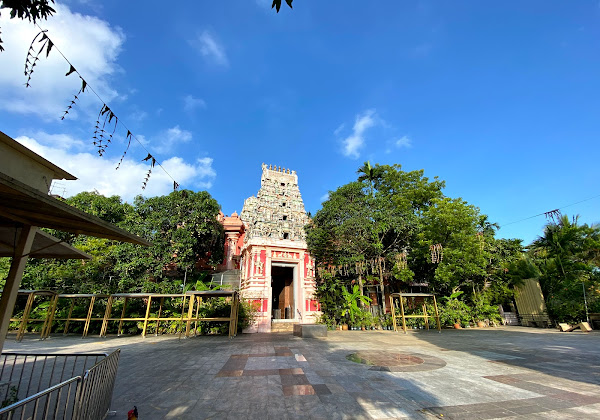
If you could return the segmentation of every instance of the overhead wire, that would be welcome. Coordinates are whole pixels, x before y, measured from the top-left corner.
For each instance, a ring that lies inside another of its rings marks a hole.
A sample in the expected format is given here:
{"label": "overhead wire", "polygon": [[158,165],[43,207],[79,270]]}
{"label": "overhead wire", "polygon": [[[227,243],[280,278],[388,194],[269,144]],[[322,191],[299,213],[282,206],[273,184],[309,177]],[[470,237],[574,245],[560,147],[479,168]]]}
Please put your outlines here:
{"label": "overhead wire", "polygon": [[552,210],[549,212],[544,212],[531,216],[511,222],[501,225],[500,228],[502,228],[506,226],[518,223],[541,216],[543,216],[553,211],[560,210],[591,200],[600,197],[600,194],[599,194],[592,197],[569,204],[556,209]]}

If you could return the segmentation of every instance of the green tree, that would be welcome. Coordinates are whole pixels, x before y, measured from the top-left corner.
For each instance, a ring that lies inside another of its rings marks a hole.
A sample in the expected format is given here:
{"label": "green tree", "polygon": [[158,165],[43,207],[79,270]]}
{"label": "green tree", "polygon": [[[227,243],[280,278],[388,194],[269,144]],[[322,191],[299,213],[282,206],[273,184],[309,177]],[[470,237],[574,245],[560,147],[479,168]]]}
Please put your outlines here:
{"label": "green tree", "polygon": [[595,311],[600,310],[600,298],[599,294],[600,274],[598,259],[600,252],[600,226],[578,225],[578,217],[570,218],[564,214],[558,221],[547,223],[543,235],[539,237],[530,245],[528,254],[539,271],[539,282],[546,299],[549,315],[554,319],[561,321],[579,321],[585,319],[584,291],[591,307]]}
{"label": "green tree", "polygon": [[[423,206],[440,193],[443,183],[436,180],[432,182],[425,178],[422,171],[403,172],[400,166],[376,165],[372,167],[368,161],[358,171],[358,180],[345,185],[330,193],[329,198],[306,228],[309,249],[316,259],[318,267],[324,268],[341,265],[346,267],[344,274],[336,274],[342,277],[348,286],[354,281],[358,282],[362,295],[365,277],[378,283],[382,296],[385,278],[395,264],[397,255],[406,253],[415,234],[417,217]],[[362,271],[356,268],[358,263],[372,266],[370,270]],[[397,275],[405,280],[410,272],[400,270]],[[422,189],[418,192],[413,190]]]}
{"label": "green tree", "polygon": [[[508,265],[522,255],[522,248],[519,240],[494,239],[496,227],[478,208],[462,200],[445,197],[442,191],[446,183],[436,178],[430,179],[424,176],[424,171],[403,171],[400,165],[372,165],[367,161],[357,170],[358,180],[345,185],[332,192],[306,228],[308,246],[322,272],[317,280],[320,300],[328,302],[325,311],[333,304],[344,305],[333,293],[339,293],[340,285],[348,291],[356,281],[362,294],[364,280],[377,281],[382,292],[385,283],[393,290],[406,290],[411,282],[428,283],[435,293],[445,296],[464,288],[465,298],[494,304],[502,303],[510,297],[512,280],[506,273]],[[375,262],[381,266],[365,274],[354,267]],[[432,261],[431,246],[437,246],[441,253],[439,260]]]}
{"label": "green tree", "polygon": [[217,219],[220,207],[207,191],[196,192],[184,190],[173,192],[169,195],[149,198],[138,196],[134,202],[135,211],[131,220],[131,231],[145,237],[154,244],[145,252],[124,244],[124,253],[120,256],[118,264],[120,270],[135,278],[142,278],[147,281],[157,282],[173,275],[181,277],[186,273],[192,275],[222,263],[224,242],[224,229]]}
{"label": "green tree", "polygon": [[357,171],[357,175],[359,173],[358,182],[364,182],[366,181],[369,185],[369,191],[371,196],[373,196],[374,190],[374,185],[376,181],[381,179],[383,174],[383,168],[377,164],[375,167],[371,166],[370,161],[366,161]]}
{"label": "green tree", "polygon": [[[84,261],[30,260],[23,277],[23,287],[34,289],[48,288],[64,292],[77,293],[106,293],[147,291],[152,292],[180,292],[182,279],[186,276],[191,283],[201,278],[204,272],[222,261],[223,256],[224,234],[222,226],[217,220],[220,205],[206,192],[195,192],[184,190],[174,192],[166,196],[147,198],[137,197],[133,205],[123,203],[118,196],[106,197],[99,194],[84,192],[66,200],[69,204],[119,226],[148,239],[153,243],[151,247],[143,247],[109,240],[83,236],[73,238],[61,233],[51,232],[92,256],[92,260]],[[0,266],[0,271],[8,269],[5,264]]]}
{"label": "green tree", "polygon": [[417,244],[415,252],[422,259],[430,259],[430,247],[437,244],[441,244],[442,254],[440,261],[429,264],[420,264],[418,273],[424,277],[429,278],[435,291],[444,294],[450,294],[468,285],[473,286],[485,278],[488,253],[482,245],[478,235],[479,210],[461,199],[453,199],[445,197],[441,199],[433,199],[431,205],[423,212],[420,220]]}

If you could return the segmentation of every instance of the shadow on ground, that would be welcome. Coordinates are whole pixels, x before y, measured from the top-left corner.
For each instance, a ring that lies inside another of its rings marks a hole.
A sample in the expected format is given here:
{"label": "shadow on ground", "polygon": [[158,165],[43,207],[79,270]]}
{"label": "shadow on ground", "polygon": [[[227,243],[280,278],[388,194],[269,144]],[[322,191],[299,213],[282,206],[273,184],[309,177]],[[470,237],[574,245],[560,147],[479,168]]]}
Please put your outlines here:
{"label": "shadow on ground", "polygon": [[330,332],[325,339],[303,339],[284,333],[241,335],[235,338],[204,336],[179,340],[177,336],[86,338],[57,336],[45,341],[27,338],[21,343],[7,342],[7,351],[106,351],[121,347],[121,357],[112,405],[120,419],[136,404],[141,419],[268,418],[286,419],[303,418],[325,419],[441,418],[504,418],[558,417],[563,418],[600,418],[599,379],[600,335],[596,333],[564,335],[553,331],[512,327],[494,329],[427,331],[405,334],[386,331],[369,331]]}

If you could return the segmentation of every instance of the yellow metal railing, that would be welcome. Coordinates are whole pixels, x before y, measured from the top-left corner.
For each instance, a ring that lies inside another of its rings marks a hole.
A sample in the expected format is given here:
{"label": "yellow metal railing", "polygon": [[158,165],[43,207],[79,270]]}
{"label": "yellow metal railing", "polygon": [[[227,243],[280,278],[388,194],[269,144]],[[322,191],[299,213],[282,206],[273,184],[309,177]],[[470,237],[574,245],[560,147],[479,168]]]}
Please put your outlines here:
{"label": "yellow metal railing", "polygon": [[[394,331],[398,331],[397,319],[394,302],[394,297],[399,301],[399,305],[401,312],[402,328],[405,334],[407,333],[406,318],[423,318],[425,321],[425,326],[429,331],[429,318],[435,319],[437,323],[437,328],[440,333],[441,331],[441,326],[439,317],[439,313],[435,296],[436,295],[424,293],[392,293],[389,298],[392,315],[393,325]],[[423,298],[423,303],[422,305],[423,315],[407,315],[405,314],[403,298],[412,299],[419,298]],[[425,300],[427,298],[431,298],[433,301],[435,315],[428,315]]]}
{"label": "yellow metal railing", "polygon": [[[167,321],[178,321],[179,325],[177,329],[181,338],[185,326],[185,336],[190,337],[192,322],[194,323],[193,334],[197,335],[198,322],[229,322],[228,334],[230,338],[237,336],[237,328],[240,298],[238,292],[227,290],[190,291],[184,294],[133,293],[101,294],[58,294],[52,291],[38,290],[19,290],[19,296],[26,296],[27,300],[22,318],[10,318],[14,322],[20,322],[17,334],[17,341],[21,341],[29,324],[33,322],[44,322],[40,335],[43,340],[48,337],[55,322],[61,321],[65,323],[63,334],[67,334],[72,322],[84,322],[82,338],[88,335],[91,322],[102,321],[99,337],[107,336],[109,322],[118,322],[117,335],[123,335],[123,323],[129,321],[143,321],[142,336],[146,337],[149,325],[155,323],[155,333],[158,334],[160,323]],[[200,307],[205,299],[224,297],[230,302],[230,313],[228,317],[205,317],[199,316]],[[44,296],[51,298],[44,318],[31,318],[31,312],[34,306],[35,297]],[[182,315],[178,317],[168,316],[162,316],[165,299],[181,299]],[[133,317],[127,316],[127,307],[129,302],[134,299],[141,299],[145,301],[145,317]],[[86,317],[73,317],[73,311],[76,301],[89,299]],[[66,318],[55,318],[59,304],[65,299],[70,301],[68,314]],[[119,299],[123,299],[123,306],[119,317],[113,317],[113,308]],[[105,303],[104,313],[102,317],[94,316],[94,311],[99,303]],[[158,314],[152,315],[152,304],[158,302]]]}

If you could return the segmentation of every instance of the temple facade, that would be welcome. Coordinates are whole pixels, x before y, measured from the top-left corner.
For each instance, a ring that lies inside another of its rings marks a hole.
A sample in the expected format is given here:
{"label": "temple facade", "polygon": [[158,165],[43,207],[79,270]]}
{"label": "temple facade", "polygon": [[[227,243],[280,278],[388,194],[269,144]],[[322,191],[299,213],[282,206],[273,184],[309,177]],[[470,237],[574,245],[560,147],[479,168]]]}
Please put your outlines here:
{"label": "temple facade", "polygon": [[226,263],[228,267],[239,268],[241,294],[245,298],[253,301],[258,309],[257,324],[250,329],[255,332],[270,332],[276,324],[303,323],[313,323],[318,313],[318,304],[314,297],[315,287],[314,261],[308,252],[305,237],[304,227],[309,221],[298,186],[298,177],[295,171],[278,168],[262,164],[261,187],[256,195],[246,199],[240,215],[235,214],[222,220],[226,234]]}

